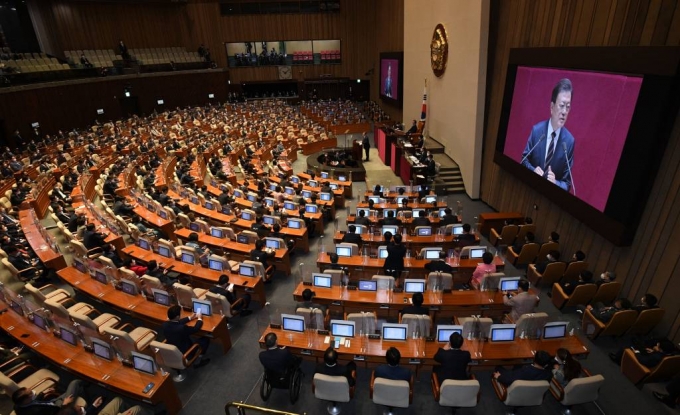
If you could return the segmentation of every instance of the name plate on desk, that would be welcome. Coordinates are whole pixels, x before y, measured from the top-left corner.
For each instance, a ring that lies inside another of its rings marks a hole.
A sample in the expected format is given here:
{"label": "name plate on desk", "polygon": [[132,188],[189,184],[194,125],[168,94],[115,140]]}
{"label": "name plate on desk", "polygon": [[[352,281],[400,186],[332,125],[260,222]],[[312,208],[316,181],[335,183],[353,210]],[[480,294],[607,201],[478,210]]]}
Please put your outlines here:
{"label": "name plate on desk", "polygon": [[421,359],[409,359],[409,364],[417,365],[421,364]]}
{"label": "name plate on desk", "polygon": [[354,358],[355,361],[364,361],[366,360],[365,356],[361,355],[355,355]]}
{"label": "name plate on desk", "polygon": [[321,330],[321,329],[317,331],[319,335],[328,335],[329,333],[329,331],[327,330]]}
{"label": "name plate on desk", "polygon": [[307,349],[303,349],[302,351],[301,349],[301,353],[302,355],[311,356],[312,354],[312,350]]}
{"label": "name plate on desk", "polygon": [[371,340],[380,340],[381,337],[380,334],[368,334],[368,338]]}
{"label": "name plate on desk", "polygon": [[281,324],[270,323],[270,328],[275,329],[281,329]]}

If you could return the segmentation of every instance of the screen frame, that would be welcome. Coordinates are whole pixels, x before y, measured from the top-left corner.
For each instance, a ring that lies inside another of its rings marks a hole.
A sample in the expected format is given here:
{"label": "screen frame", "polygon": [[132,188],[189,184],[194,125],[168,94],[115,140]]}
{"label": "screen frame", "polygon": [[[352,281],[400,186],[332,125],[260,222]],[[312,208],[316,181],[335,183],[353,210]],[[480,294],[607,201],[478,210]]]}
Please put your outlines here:
{"label": "screen frame", "polygon": [[[157,368],[157,366],[154,360],[148,356],[131,350],[131,355],[132,359],[133,367],[137,372],[144,373],[148,375],[155,375]],[[152,372],[148,372],[139,368],[135,361],[139,360],[143,360],[147,362],[151,362],[152,366]]]}
{"label": "screen frame", "polygon": [[[408,338],[408,324],[385,323],[384,323],[381,329],[381,336],[383,341],[406,341]],[[385,337],[385,329],[387,328],[396,328],[403,329],[404,331],[404,339],[391,339],[393,338],[387,339]]]}
{"label": "screen frame", "polygon": [[[560,321],[556,322],[550,322],[545,324],[542,331],[542,336],[540,337],[544,340],[552,340],[561,339],[566,337],[568,333],[568,330],[569,322],[563,321]],[[547,338],[545,337],[546,329],[546,328],[553,327],[561,327],[559,326],[564,327],[564,335],[560,337],[553,337]]]}
{"label": "screen frame", "polygon": [[454,331],[458,330],[460,335],[462,336],[463,330],[463,326],[461,325],[438,325],[437,327],[435,341],[439,343],[446,343],[450,342],[448,337],[445,341],[440,340],[440,331]]}
{"label": "screen frame", "polygon": [[[281,329],[285,331],[287,331],[299,333],[303,333],[304,332],[306,327],[304,317],[290,314],[281,314]],[[285,327],[285,319],[289,319],[294,320],[301,321],[303,326],[301,330],[294,330],[286,328]]]}
{"label": "screen frame", "polygon": [[[488,335],[489,342],[499,343],[510,342],[515,340],[516,332],[516,325],[514,324],[492,324],[489,329],[489,337]],[[494,330],[505,330],[507,329],[512,329],[514,330],[513,335],[511,340],[492,340],[493,338],[493,334]]]}
{"label": "screen frame", "polygon": [[[331,320],[329,326],[330,330],[330,334],[335,337],[341,337],[345,338],[349,337],[351,338],[355,337],[356,333],[356,322],[352,321],[344,320]],[[333,329],[334,325],[352,326],[352,334],[350,335],[338,335],[334,334]]]}
{"label": "screen frame", "polygon": [[[427,280],[425,279],[404,279],[404,293],[414,294],[415,293],[425,293],[427,288]],[[408,284],[417,284],[422,285],[423,289],[422,291],[411,291],[406,288],[410,285]]]}
{"label": "screen frame", "polygon": [[[377,85],[378,85],[378,95],[382,102],[393,106],[397,106],[401,107],[403,103],[403,97],[404,93],[403,89],[404,71],[404,52],[381,52],[379,58],[379,73]],[[387,97],[382,92],[382,59],[391,59],[398,60],[398,72],[399,76],[397,82],[397,99]]]}

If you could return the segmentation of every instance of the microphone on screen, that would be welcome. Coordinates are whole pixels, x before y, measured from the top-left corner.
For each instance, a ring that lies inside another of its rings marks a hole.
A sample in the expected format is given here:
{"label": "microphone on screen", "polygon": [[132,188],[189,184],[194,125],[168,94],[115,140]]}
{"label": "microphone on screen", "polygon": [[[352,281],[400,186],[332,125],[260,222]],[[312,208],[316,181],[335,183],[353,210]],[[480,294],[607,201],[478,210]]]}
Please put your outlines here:
{"label": "microphone on screen", "polygon": [[545,136],[542,135],[539,140],[527,153],[522,159],[519,164],[523,164],[536,147],[542,142],[545,137]]}
{"label": "microphone on screen", "polygon": [[562,147],[564,151],[566,161],[568,169],[568,171],[571,183],[571,188],[574,196],[576,196],[574,181],[572,174],[571,169],[570,161],[568,157],[567,147],[566,143],[562,142]]}

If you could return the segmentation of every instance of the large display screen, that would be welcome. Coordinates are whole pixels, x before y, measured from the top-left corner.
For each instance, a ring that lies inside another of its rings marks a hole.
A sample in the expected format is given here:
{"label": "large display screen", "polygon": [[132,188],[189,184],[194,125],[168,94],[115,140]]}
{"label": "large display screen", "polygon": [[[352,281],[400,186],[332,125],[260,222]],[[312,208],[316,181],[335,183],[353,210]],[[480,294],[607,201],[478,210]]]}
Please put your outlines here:
{"label": "large display screen", "polygon": [[403,53],[399,52],[385,52],[380,54],[380,71],[379,94],[382,101],[396,105],[401,105],[403,98]]}
{"label": "large display screen", "polygon": [[625,143],[642,82],[642,77],[592,72],[529,67],[519,66],[517,70],[505,144],[503,153],[533,172],[599,210],[604,212]]}

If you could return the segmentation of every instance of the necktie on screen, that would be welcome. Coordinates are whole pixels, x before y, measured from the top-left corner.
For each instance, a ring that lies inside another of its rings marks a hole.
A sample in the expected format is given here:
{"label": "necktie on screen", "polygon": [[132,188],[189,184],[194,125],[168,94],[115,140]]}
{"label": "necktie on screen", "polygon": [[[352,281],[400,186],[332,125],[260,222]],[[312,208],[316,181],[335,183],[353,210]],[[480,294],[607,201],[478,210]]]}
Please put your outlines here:
{"label": "necktie on screen", "polygon": [[556,133],[553,131],[551,134],[551,140],[549,144],[549,147],[545,162],[545,169],[547,169],[551,162],[554,154],[554,149],[555,145]]}

